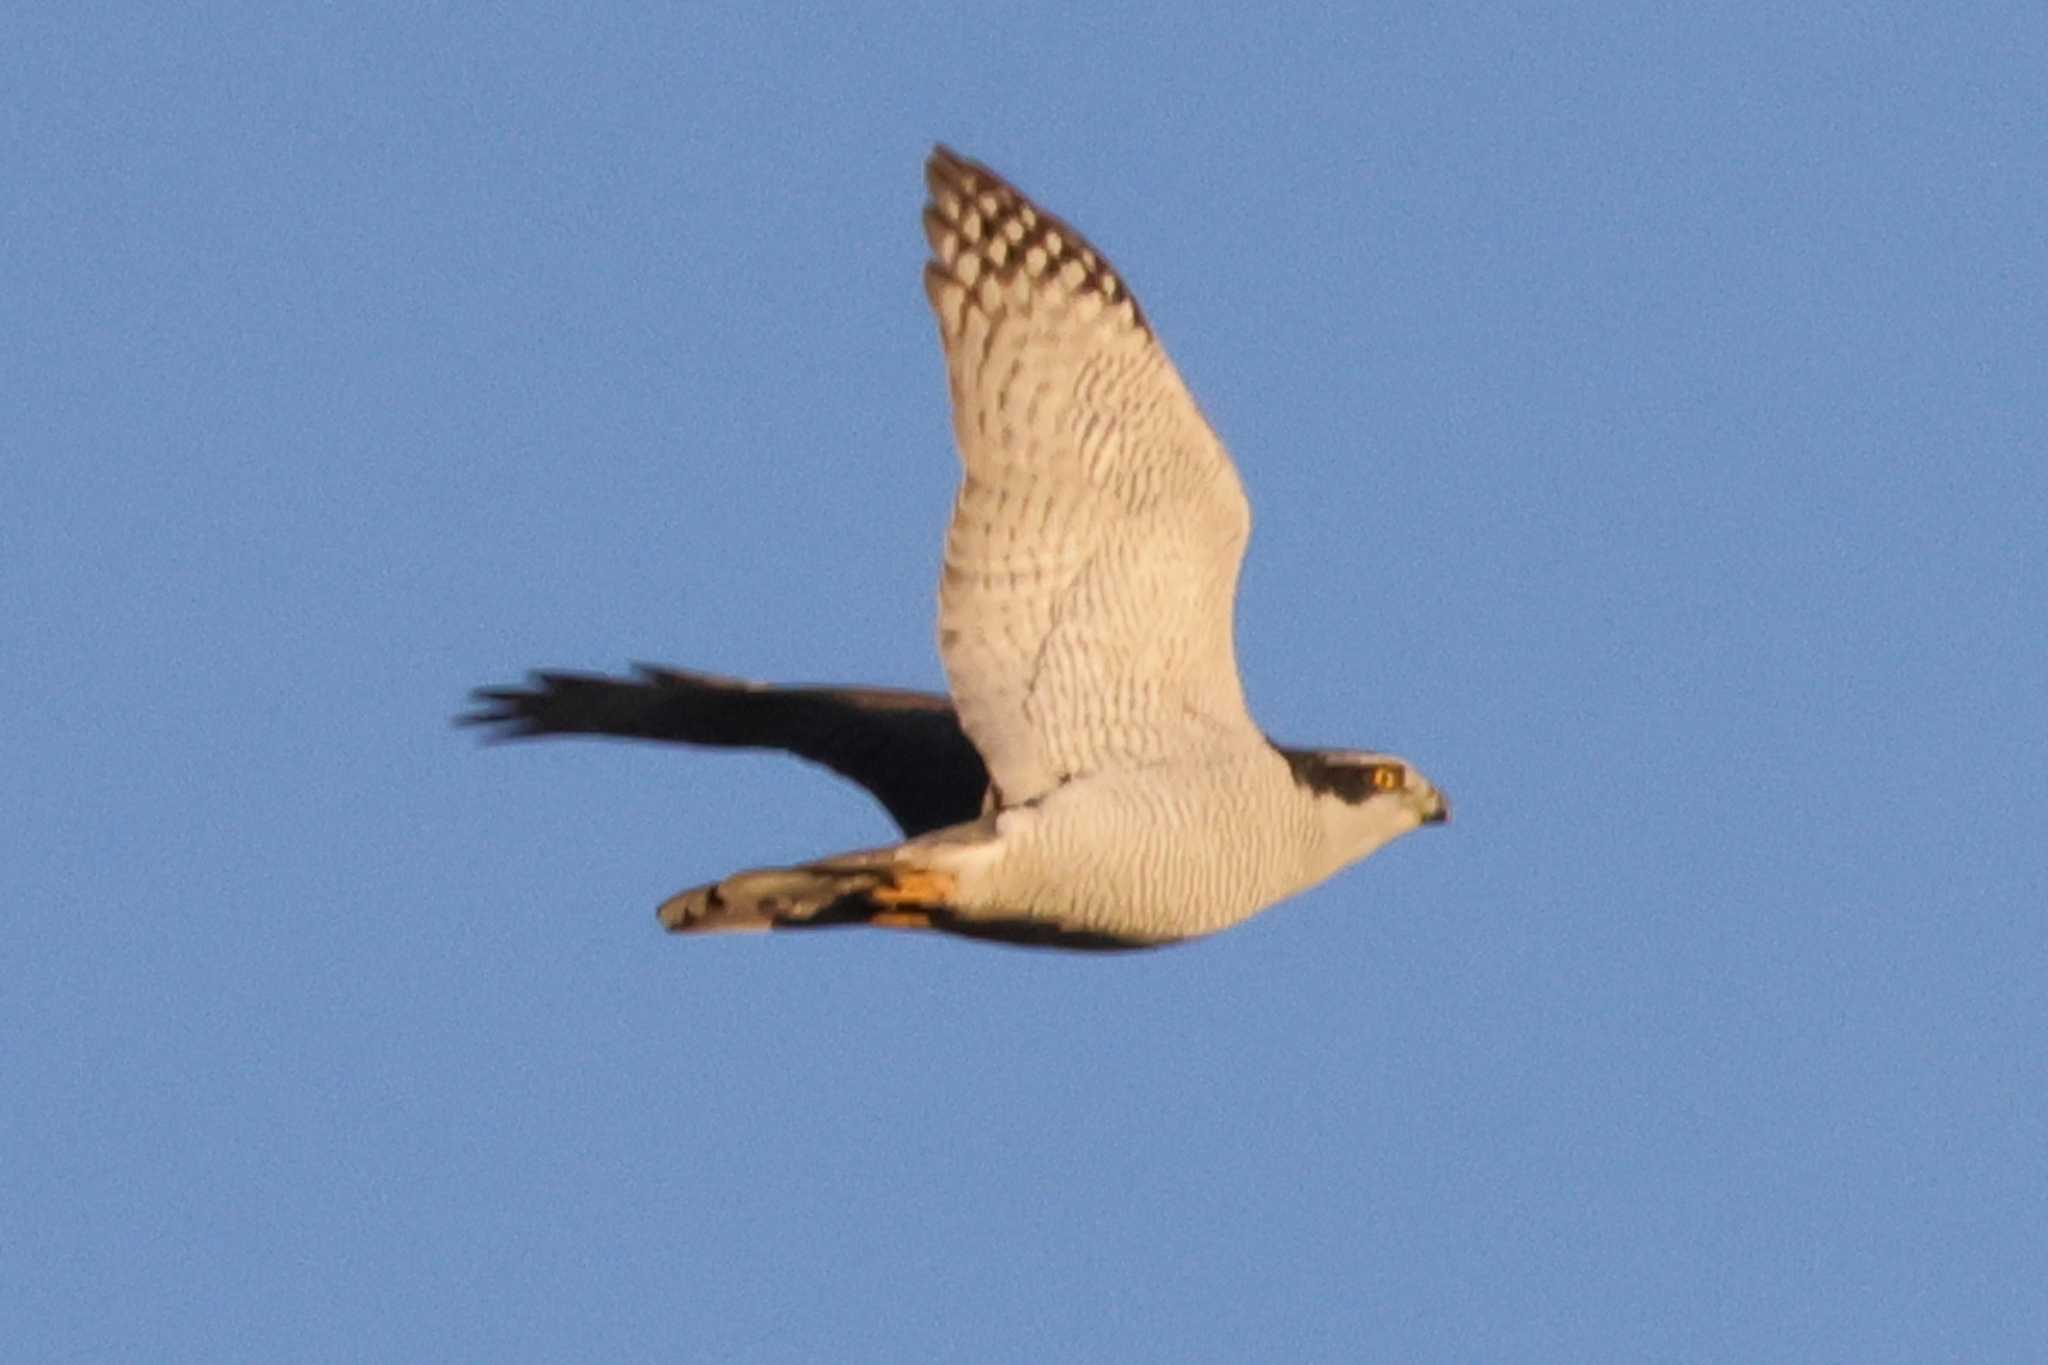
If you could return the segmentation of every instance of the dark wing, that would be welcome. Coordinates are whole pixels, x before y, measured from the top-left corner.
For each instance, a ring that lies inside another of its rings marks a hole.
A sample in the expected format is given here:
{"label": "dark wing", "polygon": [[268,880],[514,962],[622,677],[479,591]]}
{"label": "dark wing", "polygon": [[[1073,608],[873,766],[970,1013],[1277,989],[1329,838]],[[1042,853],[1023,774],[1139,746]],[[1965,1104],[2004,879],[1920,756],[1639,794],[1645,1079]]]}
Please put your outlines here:
{"label": "dark wing", "polygon": [[823,766],[861,786],[875,796],[909,836],[978,818],[989,780],[982,759],[960,728],[952,703],[942,695],[893,689],[766,686],[718,676],[642,665],[633,679],[537,670],[525,687],[478,688],[472,693],[477,709],[456,718],[458,724],[494,727],[493,740],[560,735],[596,735],[722,747],[783,750]]}

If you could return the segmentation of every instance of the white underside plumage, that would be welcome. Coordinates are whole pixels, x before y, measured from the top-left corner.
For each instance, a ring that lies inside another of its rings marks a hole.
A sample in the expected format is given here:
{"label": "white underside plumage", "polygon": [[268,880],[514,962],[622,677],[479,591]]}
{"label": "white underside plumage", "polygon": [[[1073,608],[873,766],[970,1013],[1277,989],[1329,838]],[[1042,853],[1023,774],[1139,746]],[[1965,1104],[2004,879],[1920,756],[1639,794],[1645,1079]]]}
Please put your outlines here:
{"label": "white underside plumage", "polygon": [[1443,812],[1442,800],[1419,777],[1396,798],[1336,799],[1312,786],[1259,732],[1246,710],[1233,649],[1234,598],[1251,515],[1237,472],[1119,277],[1085,240],[986,169],[940,148],[928,163],[926,286],[944,345],[963,476],[949,529],[939,595],[939,645],[961,727],[986,762],[997,809],[987,818],[879,850],[734,877],[673,899],[662,911],[671,928],[712,929],[838,921],[837,916],[956,929],[1021,920],[1135,944],[1169,941],[1224,929]]}

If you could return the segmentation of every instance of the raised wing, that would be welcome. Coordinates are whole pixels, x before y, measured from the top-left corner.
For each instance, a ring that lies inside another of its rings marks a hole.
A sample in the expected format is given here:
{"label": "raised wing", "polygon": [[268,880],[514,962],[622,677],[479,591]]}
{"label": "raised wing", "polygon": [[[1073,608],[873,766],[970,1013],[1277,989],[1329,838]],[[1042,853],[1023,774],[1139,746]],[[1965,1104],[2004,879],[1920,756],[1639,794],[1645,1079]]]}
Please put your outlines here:
{"label": "raised wing", "polygon": [[982,754],[1004,805],[1029,801],[1079,773],[1153,763],[1212,742],[1218,730],[1253,733],[1236,668],[1232,627],[1236,584],[1250,525],[1249,506],[1230,460],[1112,266],[1067,224],[1039,209],[994,173],[941,147],[927,163],[926,234],[933,252],[924,276],[945,349],[963,478],[949,531],[940,594],[940,648],[962,726]]}
{"label": "raised wing", "polygon": [[490,739],[507,739],[576,734],[635,738],[716,747],[777,749],[817,763],[869,790],[909,836],[976,819],[989,783],[980,756],[962,733],[949,700],[932,694],[879,688],[774,687],[688,671],[640,666],[635,679],[548,671],[532,673],[528,686],[475,689],[476,709],[457,718],[460,724],[492,727]]}

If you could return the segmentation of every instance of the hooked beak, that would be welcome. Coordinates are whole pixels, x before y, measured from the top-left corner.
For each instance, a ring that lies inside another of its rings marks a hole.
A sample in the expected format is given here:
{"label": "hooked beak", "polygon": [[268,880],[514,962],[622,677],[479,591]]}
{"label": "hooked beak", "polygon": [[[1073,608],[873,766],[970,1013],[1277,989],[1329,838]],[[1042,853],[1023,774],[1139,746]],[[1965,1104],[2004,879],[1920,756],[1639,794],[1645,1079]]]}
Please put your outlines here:
{"label": "hooked beak", "polygon": [[1440,792],[1432,790],[1428,800],[1421,808],[1421,823],[1425,825],[1440,824],[1448,822],[1450,818],[1450,804],[1445,796]]}

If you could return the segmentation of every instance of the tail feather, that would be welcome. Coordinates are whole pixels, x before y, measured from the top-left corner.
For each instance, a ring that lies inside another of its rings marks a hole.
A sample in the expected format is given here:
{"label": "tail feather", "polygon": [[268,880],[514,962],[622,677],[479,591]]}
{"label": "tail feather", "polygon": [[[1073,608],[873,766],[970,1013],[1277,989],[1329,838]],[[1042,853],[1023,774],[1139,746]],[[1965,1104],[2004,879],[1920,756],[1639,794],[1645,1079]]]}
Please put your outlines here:
{"label": "tail feather", "polygon": [[1098,922],[1079,921],[1022,906],[1012,909],[963,905],[962,877],[1000,841],[995,817],[989,816],[896,846],[839,855],[803,865],[747,871],[673,896],[659,908],[660,921],[669,931],[688,934],[740,932],[864,925],[880,928],[934,930],[969,938],[1028,946],[1095,951],[1116,951],[1157,947],[1173,938],[1121,932]]}
{"label": "tail feather", "polygon": [[949,887],[922,870],[891,864],[884,855],[868,855],[787,868],[748,871],[675,895],[659,908],[660,921],[673,933],[737,932],[861,923],[898,927],[929,927],[928,909],[936,907]]}

